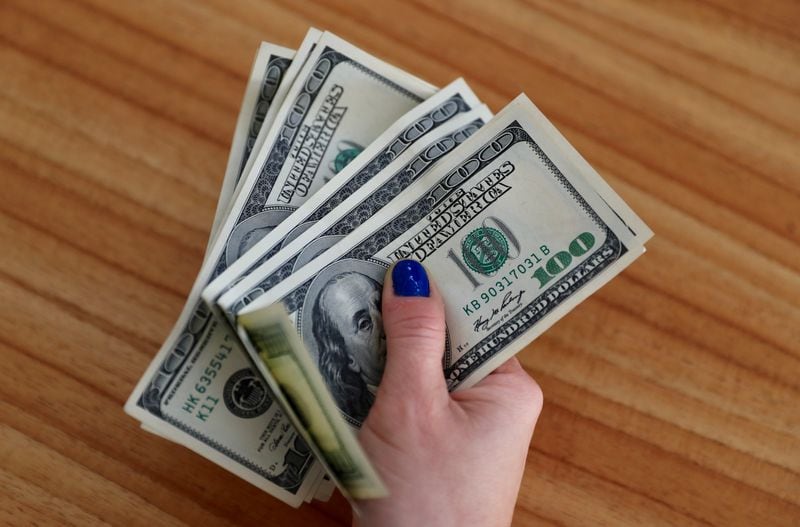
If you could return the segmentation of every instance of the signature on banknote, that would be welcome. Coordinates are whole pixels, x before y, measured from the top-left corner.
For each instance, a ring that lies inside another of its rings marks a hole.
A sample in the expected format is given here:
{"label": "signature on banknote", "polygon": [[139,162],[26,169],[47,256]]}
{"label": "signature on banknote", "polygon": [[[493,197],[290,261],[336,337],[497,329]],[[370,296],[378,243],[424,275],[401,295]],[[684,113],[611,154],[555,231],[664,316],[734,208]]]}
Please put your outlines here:
{"label": "signature on banknote", "polygon": [[483,315],[479,316],[473,323],[473,330],[476,332],[486,331],[500,323],[510,314],[520,307],[522,298],[526,290],[521,290],[516,293],[512,291],[507,292],[503,299],[499,308],[492,308],[488,318],[484,319]]}

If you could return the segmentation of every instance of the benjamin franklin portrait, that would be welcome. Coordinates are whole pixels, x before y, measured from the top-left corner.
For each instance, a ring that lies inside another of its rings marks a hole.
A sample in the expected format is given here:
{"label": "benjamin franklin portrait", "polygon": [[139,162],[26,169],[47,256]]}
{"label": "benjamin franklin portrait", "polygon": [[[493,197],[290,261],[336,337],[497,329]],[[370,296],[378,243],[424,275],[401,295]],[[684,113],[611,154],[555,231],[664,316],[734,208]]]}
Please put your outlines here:
{"label": "benjamin franklin portrait", "polygon": [[291,209],[282,209],[277,207],[272,210],[263,211],[248,218],[237,225],[232,231],[226,246],[225,253],[226,265],[230,266],[254,245],[268,234],[281,222],[290,215]]}
{"label": "benjamin franklin portrait", "polygon": [[305,301],[311,301],[310,326],[312,339],[319,368],[339,408],[352,424],[360,426],[372,405],[385,365],[386,350],[381,311],[382,268],[378,268],[378,279],[374,278],[375,270],[369,269],[368,274],[354,270],[343,270],[339,272],[322,272],[317,278],[313,293]]}

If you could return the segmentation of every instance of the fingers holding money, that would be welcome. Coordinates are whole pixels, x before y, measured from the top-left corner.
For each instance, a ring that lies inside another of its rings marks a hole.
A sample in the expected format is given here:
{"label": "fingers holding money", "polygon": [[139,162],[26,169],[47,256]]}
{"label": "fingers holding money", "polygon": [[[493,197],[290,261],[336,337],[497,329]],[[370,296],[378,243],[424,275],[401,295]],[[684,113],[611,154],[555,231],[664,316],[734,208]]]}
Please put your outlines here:
{"label": "fingers holding money", "polygon": [[442,357],[445,345],[445,317],[443,300],[435,284],[430,281],[424,268],[416,261],[402,260],[390,269],[384,283],[382,302],[383,319],[386,336],[387,352],[386,366],[380,388],[388,393],[414,394],[436,404],[444,404],[448,399],[446,386],[442,372]]}

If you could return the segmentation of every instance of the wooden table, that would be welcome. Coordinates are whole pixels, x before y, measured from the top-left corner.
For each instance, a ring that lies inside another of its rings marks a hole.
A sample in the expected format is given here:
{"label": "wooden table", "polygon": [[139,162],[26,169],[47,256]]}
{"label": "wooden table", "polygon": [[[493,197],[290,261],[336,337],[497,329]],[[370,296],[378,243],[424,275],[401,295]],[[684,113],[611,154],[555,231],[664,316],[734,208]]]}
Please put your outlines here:
{"label": "wooden table", "polygon": [[533,441],[515,519],[516,525],[800,525],[800,4],[791,0],[615,1],[421,2],[166,1],[4,1],[0,2],[0,159],[2,163],[0,301],[0,523],[11,525],[348,525],[351,513],[342,497],[293,510],[184,448],[144,432],[121,410],[124,402],[179,314],[202,259],[249,63],[260,39],[295,47],[309,25],[326,28],[440,86],[462,74],[495,111],[524,90],[656,232],[646,255],[519,355],[545,392],[546,404]]}

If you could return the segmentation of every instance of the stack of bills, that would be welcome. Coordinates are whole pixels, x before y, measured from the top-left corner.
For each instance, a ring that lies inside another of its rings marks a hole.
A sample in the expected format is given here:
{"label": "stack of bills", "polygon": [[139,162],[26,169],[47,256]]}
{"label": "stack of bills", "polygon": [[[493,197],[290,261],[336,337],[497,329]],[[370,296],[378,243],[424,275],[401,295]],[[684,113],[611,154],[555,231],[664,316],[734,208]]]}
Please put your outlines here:
{"label": "stack of bills", "polygon": [[315,499],[328,499],[336,485],[348,499],[385,496],[385,488],[355,438],[372,402],[386,361],[380,310],[380,293],[385,272],[398,259],[420,260],[445,297],[448,334],[442,370],[451,391],[469,387],[507,360],[641,255],[652,232],[523,94],[494,116],[462,79],[439,89],[374,57],[330,33],[311,29],[296,51],[265,43],[258,50],[243,101],[202,269],[175,326],[124,407],[147,430],[184,445],[293,506]]}

